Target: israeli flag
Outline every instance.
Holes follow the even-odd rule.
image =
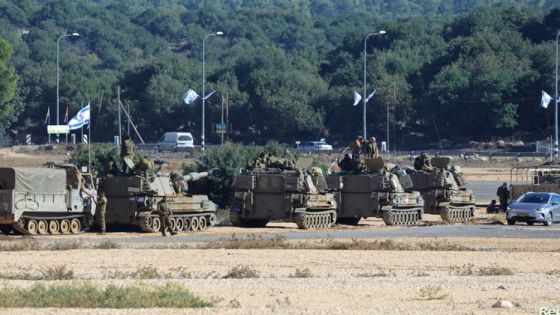
[[[90,104],[87,105],[87,106],[83,108],[78,112],[76,116],[71,119],[68,124],[70,130],[73,130],[78,129],[84,126],[85,125],[89,125],[90,121]]]
[[[550,102],[553,98],[547,93],[544,91],[542,91],[541,101],[540,106],[543,108],[548,108],[548,106]]]
[[[191,105],[199,96],[196,92],[191,89],[189,89],[182,97],[183,101],[188,105]]]

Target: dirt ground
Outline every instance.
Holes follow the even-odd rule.
[[[231,250],[219,249],[131,249],[89,250],[3,252],[0,267],[3,275],[24,269],[31,270],[50,265],[63,265],[72,270],[79,281],[89,281],[99,285],[143,283],[150,285],[162,285],[169,282],[181,284],[201,297],[218,301],[215,308],[191,310],[164,310],[170,314],[333,314],[347,313],[358,314],[434,314],[439,313],[462,314],[494,314],[498,311],[491,306],[498,300],[509,300],[518,306],[503,312],[515,314],[536,314],[540,307],[560,308],[560,297],[557,293],[560,289],[560,251],[556,240],[513,240],[469,239],[467,243],[477,245],[477,251],[387,251],[268,249]],[[181,279],[154,279],[150,280],[110,279],[115,272],[131,272],[141,267],[152,267],[163,273],[180,268],[189,276]],[[237,266],[246,266],[257,271],[258,275],[248,279],[223,279],[224,275]],[[131,310],[65,310],[64,313],[97,314],[107,313],[130,314]],[[511,275],[479,275],[480,270],[494,267],[504,267],[511,271]],[[57,313],[62,310],[27,310],[3,309],[0,314],[22,313],[31,314]],[[2,280],[2,286],[22,287],[30,285],[36,281]],[[447,243],[466,244],[461,238],[446,238]],[[304,277],[296,277],[297,270],[306,270]],[[395,240],[404,243],[415,243],[416,239]],[[133,313],[152,313],[158,310],[140,310]],[[535,243],[545,243],[544,247],[534,247]],[[438,291],[432,295],[425,290]],[[443,239],[432,239],[439,242]]]

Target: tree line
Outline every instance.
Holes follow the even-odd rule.
[[[553,128],[553,111],[539,108],[540,90],[554,93],[555,38],[560,26],[560,7],[553,1],[523,1],[351,0],[321,1],[300,0],[284,1],[193,1],[163,0],[124,1],[90,0],[68,1],[0,0],[0,130],[9,134],[31,133],[46,140],[45,116],[49,108],[54,123],[56,95],[56,42],[61,34],[76,32],[81,36],[63,38],[60,43],[60,121],[67,107],[73,116],[83,104],[92,103],[93,140],[108,141],[117,133],[117,85],[122,88],[121,98],[145,140],[156,141],[163,132],[175,130],[191,131],[197,138],[200,134],[201,108],[199,99],[192,107],[183,103],[180,96],[190,88],[202,94],[202,38],[214,31],[224,31],[224,36],[211,37],[206,44],[206,91],[217,90],[206,102],[207,139],[211,142],[219,142],[217,135],[211,135],[212,124],[220,121],[222,100],[227,96],[231,140],[263,144],[272,139],[282,142],[323,138],[343,143],[362,132],[362,105],[353,107],[353,90],[362,93],[364,36],[371,32],[385,29],[386,35],[369,37],[367,45],[367,69],[368,93],[374,89],[378,92],[367,105],[368,131],[384,141],[388,121],[393,145],[400,147],[446,139],[453,141],[484,140],[492,137],[545,138]]]

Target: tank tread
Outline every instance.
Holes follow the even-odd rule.
[[[34,216],[24,215],[19,218],[18,222],[12,223],[12,229],[17,233],[25,235],[48,234],[77,234],[89,229],[93,223],[93,219],[89,216],[82,214],[71,214],[73,215],[51,216]],[[41,221],[46,221],[47,225],[46,229],[46,233],[39,232],[39,227],[36,226],[33,231],[29,231],[29,221],[33,221],[36,225]],[[55,221],[57,223],[51,229],[50,225],[51,221]],[[62,226],[64,221],[64,227]]]
[[[205,230],[216,225],[216,216],[214,212],[199,212],[201,213],[177,214],[173,214],[169,216],[172,225],[172,229],[177,232],[188,231],[192,231],[196,232]],[[137,226],[139,226],[142,232],[153,233],[160,232],[161,222],[158,214],[152,213],[150,215],[139,217],[137,221]]]
[[[408,226],[414,225],[418,224],[421,220],[421,214],[424,208],[410,208],[404,209],[392,208],[388,210],[383,211],[382,218],[385,224],[391,226],[395,225]]]
[[[440,214],[443,220],[448,223],[464,223],[474,218],[475,206],[473,205],[469,205],[467,206],[454,206],[442,207],[438,210],[440,210]]]
[[[325,211],[314,211],[312,212],[308,211],[296,214],[294,220],[297,225],[299,229],[331,228],[335,224],[337,219],[335,210],[329,210]]]

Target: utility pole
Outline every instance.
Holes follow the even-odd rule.
[[[122,142],[121,122],[121,111],[120,90],[120,86],[117,87],[118,105],[118,127],[119,133],[118,131],[119,137],[119,144],[123,143]]]

